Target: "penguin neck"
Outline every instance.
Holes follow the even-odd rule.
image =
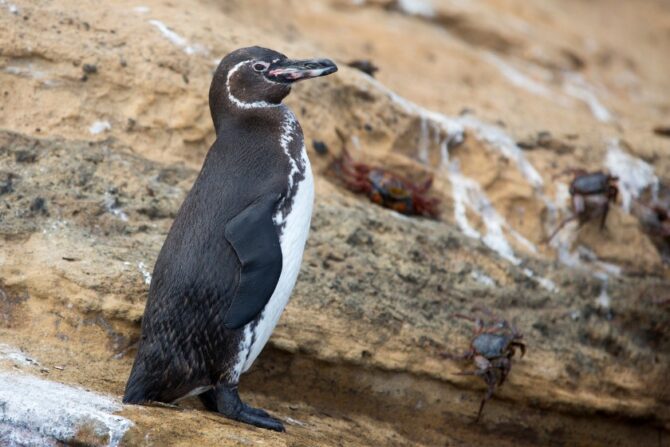
[[[228,129],[246,125],[245,121],[255,128],[273,129],[272,134],[284,154],[288,159],[290,170],[289,188],[304,172],[306,163],[304,159],[306,156],[304,146],[304,139],[301,127],[295,115],[286,105],[281,104],[277,107],[237,111],[233,114],[220,116],[218,121],[214,121],[217,138]]]
[[[227,123],[236,121],[243,122],[248,120],[261,121],[266,122],[268,126],[280,126],[287,115],[294,116],[292,112],[283,103],[272,107],[263,108],[243,109],[237,108],[231,104],[227,104],[227,107],[222,107],[217,113],[212,112],[212,119],[217,137],[218,137],[221,130],[225,128]]]

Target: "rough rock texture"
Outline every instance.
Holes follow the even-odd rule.
[[[662,1],[412,1],[229,1],[114,3],[0,1],[0,297],[0,384],[43,383],[25,374],[71,386],[53,386],[70,409],[54,429],[48,413],[31,426],[20,409],[51,402],[0,390],[0,439],[19,445],[55,440],[96,445],[616,445],[670,445],[670,341],[669,279],[662,238],[647,236],[636,217],[640,201],[670,181],[670,140],[652,130],[667,123],[670,107],[670,7]],[[296,292],[270,342],[251,373],[243,378],[242,395],[285,420],[289,433],[276,434],[240,425],[201,411],[194,399],[174,408],[125,406],[114,416],[131,365],[153,260],[213,138],[206,97],[215,60],[236,47],[259,43],[298,57],[325,55],[341,63],[339,75],[298,85],[288,101],[302,122],[316,176],[317,200],[312,230]],[[508,380],[487,406],[480,424],[471,424],[484,391],[479,379],[453,374],[470,365],[445,360],[440,354],[465,350],[471,328],[452,314],[469,311],[481,305],[517,322],[528,346],[528,356],[516,360]],[[414,178],[435,177],[434,193],[443,200],[440,221],[405,218],[346,191],[328,168],[345,145],[357,160],[390,167]],[[620,177],[621,197],[601,233],[597,225],[567,226],[550,246],[543,240],[569,212],[566,168],[607,169]],[[374,80],[343,63],[368,58],[381,68]],[[312,140],[326,142],[326,154],[313,152]],[[96,418],[82,418],[80,408],[91,408]]]

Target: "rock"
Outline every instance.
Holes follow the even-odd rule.
[[[297,436],[325,443],[324,421],[319,412],[341,414],[356,411],[390,423],[403,413],[403,423],[394,427],[410,441],[430,444],[446,438],[441,424],[418,423],[447,416],[464,432],[480,399],[480,382],[452,375],[463,365],[441,360],[438,353],[464,349],[470,328],[450,315],[482,304],[516,318],[529,346],[529,356],[517,361],[512,375],[485,412],[484,419],[510,424],[528,436],[524,420],[540,410],[591,411],[669,420],[656,397],[664,385],[665,350],[654,336],[641,343],[638,335],[655,329],[659,316],[654,309],[639,306],[625,296],[643,284],[640,279],[620,278],[609,286],[614,321],[589,312],[601,288],[598,280],[582,273],[579,281],[559,282],[561,273],[549,264],[535,261],[530,266],[538,279],[549,274],[562,285],[558,292],[545,291],[534,278],[524,282],[525,272],[447,224],[418,219],[408,219],[340,192],[319,200],[300,278],[294,297],[257,369],[247,380],[247,389],[269,409],[307,423],[288,429]],[[122,147],[105,143],[91,145],[65,140],[33,140],[39,158],[33,169],[49,168],[50,174],[38,180],[28,174],[21,186],[26,196],[44,180],[60,195],[56,215],[73,217],[64,220],[4,218],[5,260],[0,273],[12,290],[29,290],[30,298],[16,302],[0,337],[9,344],[20,343],[43,365],[59,365],[65,358],[70,368],[52,370],[49,380],[76,383],[106,394],[120,395],[130,366],[147,286],[140,264],[154,260],[171,219],[160,217],[152,219],[141,211],[145,198],[139,193],[152,178],[194,180],[195,172],[140,159]],[[502,286],[475,293],[476,279],[463,278],[456,263],[465,258]],[[113,179],[121,179],[115,193],[123,197],[127,220],[98,206]],[[595,416],[563,435],[567,443],[585,435],[592,424],[622,436],[605,416]],[[82,190],[71,188],[71,173],[94,168],[100,173],[85,184],[86,200],[81,201]],[[147,409],[128,436],[151,427],[151,412],[164,419],[168,410]],[[86,260],[81,269],[73,269],[63,256]],[[26,137],[4,133],[1,138],[17,142]],[[567,423],[561,413],[551,413],[555,424]],[[76,354],[70,349],[81,342],[88,348]],[[298,413],[287,409],[286,402],[301,405]],[[327,253],[331,261],[328,270],[320,266]],[[456,390],[468,400],[450,400]],[[371,398],[378,400],[376,411],[367,405]],[[172,409],[179,423],[191,424]],[[532,428],[534,440],[546,436]],[[169,183],[159,182],[153,188],[170,188]],[[231,433],[251,433],[242,426]],[[382,433],[375,428],[367,442]],[[576,320],[568,316],[575,312],[583,316]],[[87,369],[74,367],[85,360]],[[612,395],[613,386],[623,391]]]

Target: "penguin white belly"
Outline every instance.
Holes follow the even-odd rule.
[[[269,301],[262,312],[257,324],[253,322],[246,325],[244,329],[244,336],[235,370],[236,376],[248,370],[262,350],[272,333],[291,295],[299,273],[305,245],[309,231],[314,199],[314,183],[310,163],[303,145],[301,157],[305,167],[304,178],[298,185],[289,214],[284,219],[285,224],[280,239],[280,244],[283,258],[282,269],[277,285]]]

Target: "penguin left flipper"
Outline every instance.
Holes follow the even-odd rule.
[[[238,329],[251,321],[261,312],[272,296],[282,271],[282,253],[279,238],[273,221],[273,217],[279,198],[277,194],[268,194],[256,200],[226,224],[224,236],[233,248],[240,262],[240,274],[238,288],[224,317],[224,326],[229,329]]]

